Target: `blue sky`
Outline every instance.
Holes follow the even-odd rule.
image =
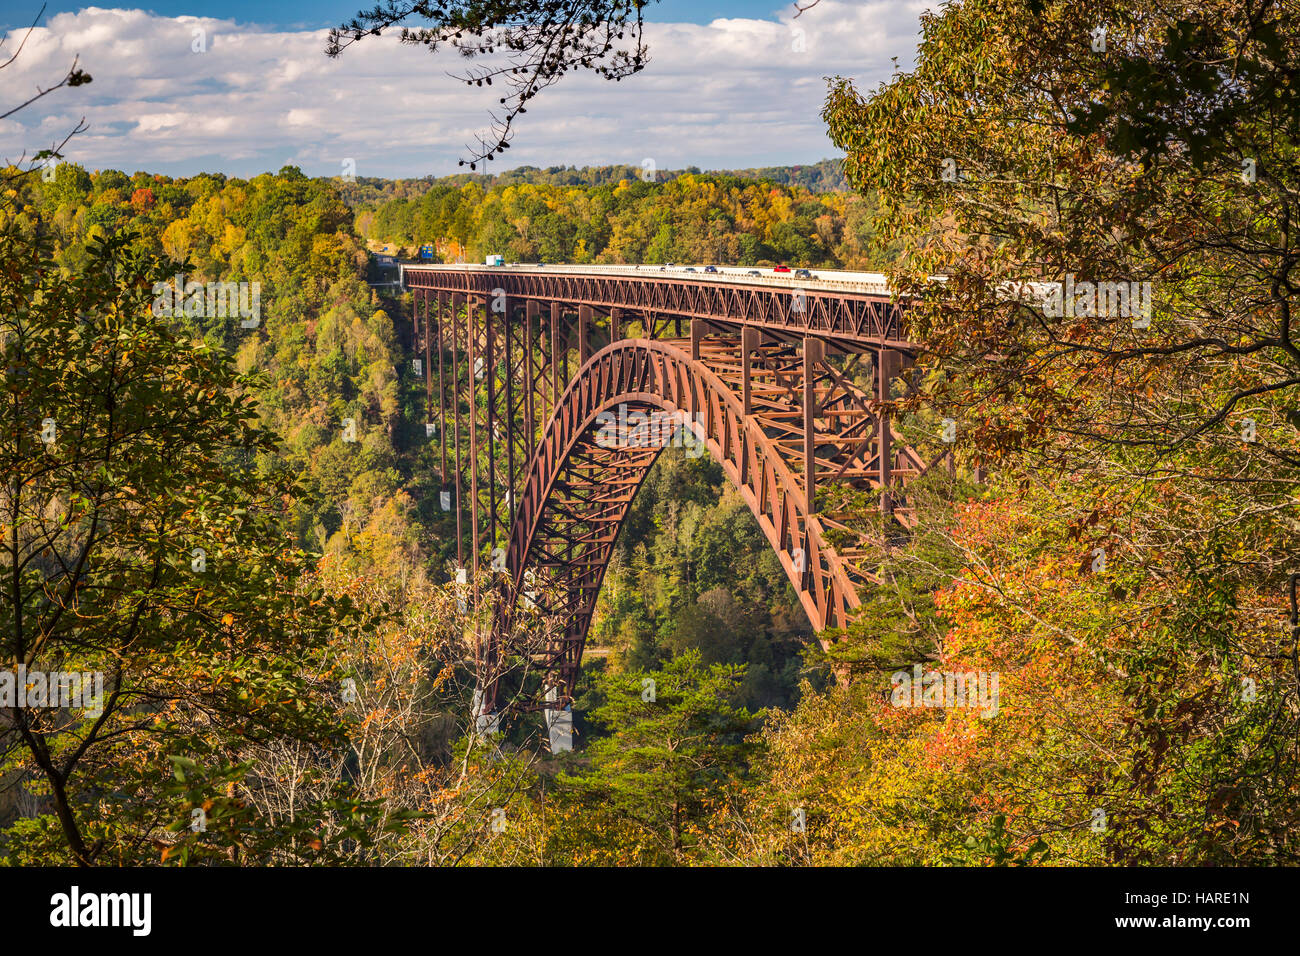
[[[333,61],[323,55],[324,31],[375,0],[270,3],[163,0],[150,7],[85,7],[53,0],[19,59],[5,70],[0,107],[51,83],[76,59],[95,79],[88,86],[59,90],[0,124],[0,162],[52,146],[84,116],[90,130],[76,137],[66,155],[89,168],[190,175],[204,170],[245,177],[295,164],[311,175],[337,175],[351,168],[359,176],[406,177],[455,173],[471,142],[488,127],[500,88],[469,89],[454,77],[467,63],[457,57],[399,45],[393,37],[367,38]],[[645,38],[651,56],[646,70],[617,85],[586,73],[567,76],[537,97],[516,127],[507,166],[646,164],[662,169],[721,169],[808,163],[837,154],[819,115],[829,76],[847,76],[866,89],[891,76],[894,56],[905,69],[914,57],[920,12],[931,0],[825,0],[795,21],[793,4],[723,0],[666,0],[652,7]],[[36,7],[0,0],[5,22],[23,22]]]
[[[359,10],[373,8],[376,0],[276,0],[270,3],[253,0],[226,0],[222,2],[204,2],[200,0],[164,0],[160,2],[125,4],[167,17],[186,15],[203,16],[287,29],[314,29],[334,26],[356,14]],[[662,22],[686,22],[703,24],[720,17],[770,18],[775,11],[786,9],[789,5],[741,0],[660,0],[647,9],[646,18]],[[0,29],[11,29],[28,25],[40,6],[40,2],[21,2],[17,0],[0,0]],[[64,12],[74,13],[90,5],[52,0],[46,7],[46,17]],[[96,6],[110,6],[114,4],[100,3]]]

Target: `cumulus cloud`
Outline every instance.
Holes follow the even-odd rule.
[[[201,17],[162,17],[139,10],[89,8],[55,16],[32,34],[21,56],[4,72],[6,108],[64,73],[75,55],[95,79],[89,86],[59,91],[0,124],[0,159],[46,147],[83,115],[91,128],[72,143],[68,157],[87,166],[184,174],[205,170],[247,175],[293,163],[313,175],[335,175],[350,158],[358,175],[409,176],[450,173],[487,120],[495,95],[491,88],[468,88],[450,75],[464,66],[458,57],[402,46],[392,37],[367,38],[333,61],[324,56],[324,31],[285,32]],[[520,120],[508,165],[639,163],[650,157],[658,168],[725,168],[811,161],[834,152],[819,116],[827,75],[846,75],[869,87],[890,75],[893,56],[907,66],[914,53],[923,1],[848,3],[826,0],[798,19],[718,19],[708,24],[652,23],[646,26],[651,62],[643,73],[617,84],[578,74],[543,92]]]

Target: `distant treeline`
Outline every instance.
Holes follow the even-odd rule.
[[[495,174],[462,173],[441,177],[428,176],[411,179],[387,179],[372,177],[357,177],[352,183],[337,179],[339,191],[345,202],[355,207],[379,204],[388,200],[417,198],[436,186],[464,186],[472,182],[485,189],[519,184],[590,187],[616,185],[623,180],[650,178],[640,166],[623,164],[606,166],[550,166],[545,168],[522,166]],[[825,159],[813,164],[710,171],[706,175],[768,181],[778,185],[798,187],[814,192],[852,192],[842,172],[840,159]],[[706,173],[698,167],[692,166],[679,170],[655,170],[651,181],[663,183],[687,175],[698,176]]]
[[[498,252],[509,261],[573,262],[694,262],[758,266],[785,263],[793,266],[881,269],[892,259],[892,250],[873,248],[874,197],[835,191],[816,191],[799,182],[798,170],[816,173],[802,178],[820,181],[839,171],[829,159],[815,166],[725,173],[664,173],[654,183],[643,180],[637,167],[518,169],[497,177],[459,176],[434,180],[340,182],[340,193],[353,199],[358,232],[373,243],[391,244],[409,256],[421,245],[437,246],[437,259],[474,261]]]

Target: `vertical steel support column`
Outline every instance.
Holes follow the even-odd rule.
[[[553,416],[558,408],[560,392],[560,377],[562,364],[567,362],[567,356],[561,357],[558,339],[560,322],[560,304],[553,301],[550,305],[550,360],[552,381],[551,408],[550,412]]]
[[[611,307],[610,312],[610,343],[612,344],[620,340],[620,309],[616,307]]]
[[[752,354],[761,344],[761,334],[758,329],[749,326],[742,328],[741,337],[742,363],[742,391],[743,413],[746,418],[752,414]],[[738,424],[740,444],[738,451],[740,481],[742,485],[750,480],[750,437],[743,421]]]
[[[483,303],[478,296],[469,296],[467,300],[467,346],[469,397],[470,513],[470,565],[476,580],[478,571],[479,551],[478,476],[479,472],[478,451],[478,431],[477,388],[479,361],[477,337],[478,313]]]
[[[425,405],[426,417],[426,423],[432,420],[432,393],[433,387],[432,364],[432,345],[431,322],[430,316],[433,297],[432,293],[428,293],[425,297],[425,322],[423,375],[426,383],[426,401]],[[441,433],[441,424],[439,423],[439,430]]]
[[[488,538],[491,547],[496,547],[498,518],[497,495],[499,480],[497,461],[496,436],[498,425],[496,385],[497,359],[495,344],[495,325],[494,321],[496,297],[490,294],[484,300],[485,342],[484,366],[487,388],[487,405],[485,419],[487,446],[485,477],[487,482]]]
[[[535,446],[537,422],[535,415],[534,395],[535,387],[534,373],[536,353],[534,346],[534,331],[538,314],[538,308],[536,300],[528,299],[525,306],[524,340],[523,345],[525,364],[526,387],[525,396],[525,418],[527,458],[531,461]]]
[[[447,456],[446,429],[447,419],[444,362],[444,327],[446,323],[446,292],[439,291],[437,297],[438,374],[439,410],[438,424],[440,448],[441,485],[447,484]]]
[[[700,357],[700,351],[701,343],[707,331],[707,324],[703,319],[693,318],[690,321],[690,354],[693,361],[698,361]]]
[[[479,595],[479,564],[482,545],[480,534],[481,521],[480,478],[478,426],[477,365],[481,360],[486,386],[486,408],[482,424],[487,430],[487,454],[482,477],[488,484],[488,534],[494,547],[497,521],[496,506],[496,482],[497,476],[495,448],[496,402],[495,390],[496,363],[493,309],[495,296],[485,289],[471,299],[474,320],[471,326],[471,346],[475,351],[471,359],[470,393],[471,397],[471,455],[473,459],[471,504],[473,593],[476,602]],[[496,709],[497,680],[494,635],[490,627],[486,635],[481,632],[476,616],[474,628],[474,641],[478,682],[482,690],[481,717],[486,729],[495,730],[495,721],[490,718]],[[477,323],[481,320],[483,333],[482,354],[478,353],[479,344]]]
[[[803,416],[805,472],[804,477],[806,510],[811,516],[815,511],[816,473],[816,437],[815,433],[816,401],[815,383],[817,363],[822,360],[824,353],[823,343],[816,338],[806,337],[803,340]]]
[[[422,295],[418,294],[413,298],[412,321],[412,331],[411,350],[413,354],[418,355],[420,348],[420,328],[419,313]]]
[[[880,404],[877,418],[878,452],[878,481],[881,487],[881,512],[886,515],[892,514],[893,504],[891,491],[892,485],[892,458],[890,412],[887,405],[891,397],[891,385],[894,372],[896,353],[882,347],[876,351],[876,371],[877,399]]]
[[[578,348],[580,365],[585,364],[589,358],[591,353],[590,341],[592,324],[592,307],[585,305],[578,305]]]
[[[464,540],[462,515],[463,511],[461,488],[464,471],[461,436],[461,390],[459,368],[460,310],[467,300],[462,294],[454,293],[451,298],[452,318],[452,398],[455,408],[454,450],[456,459],[454,500],[456,517],[457,564],[462,569],[465,565],[463,544]],[[465,317],[468,324],[468,309]]]
[[[504,315],[504,334],[506,346],[506,375],[505,379],[506,395],[506,423],[504,432],[507,449],[507,504],[505,526],[507,537],[513,524],[515,501],[515,445],[517,441],[518,429],[515,418],[513,382],[515,373],[513,340],[519,331],[519,324],[514,322],[511,301],[507,297]]]
[[[761,339],[761,334],[758,329],[751,326],[747,326],[742,329],[741,339],[742,357],[742,394],[743,410],[745,415],[752,415],[751,363],[752,354],[759,346]]]

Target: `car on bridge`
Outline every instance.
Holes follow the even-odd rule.
[[[795,277],[802,278],[810,278],[814,279],[817,277],[807,269],[799,269],[794,272]]]
[[[761,276],[761,273],[757,270],[752,269],[747,272],[747,276]]]
[[[718,271],[717,266],[709,265],[704,267],[703,271],[706,273],[717,273]]]
[[[781,264],[774,267],[773,270],[774,273],[788,273],[791,271],[789,267],[785,265]]]

